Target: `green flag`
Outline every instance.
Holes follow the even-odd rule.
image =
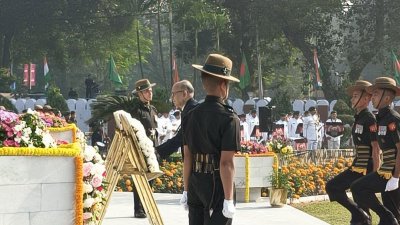
[[[118,84],[122,84],[121,78],[120,77],[117,71],[116,70],[116,66],[114,61],[112,55],[110,55],[109,66],[109,78],[113,83]]]
[[[244,52],[242,55],[242,62],[240,68],[240,72],[239,76],[240,80],[239,86],[242,90],[243,89],[246,87],[250,84],[250,74],[248,66],[245,55],[244,56]]]
[[[392,58],[394,70],[394,76],[393,76],[397,83],[398,85],[400,82],[400,64],[397,58],[397,57],[393,51],[391,52],[392,54]]]

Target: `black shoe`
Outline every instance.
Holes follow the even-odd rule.
[[[381,217],[380,221],[378,225],[398,225],[400,224],[396,221],[398,220],[393,217],[390,218],[389,216],[388,218],[387,218],[382,219]]]
[[[370,216],[366,213],[363,210],[363,219],[362,219],[359,221],[350,221],[350,225],[372,225],[372,221]]]
[[[134,217],[137,218],[146,218],[147,216],[145,212],[143,211],[145,210],[137,210],[136,212],[135,210]]]

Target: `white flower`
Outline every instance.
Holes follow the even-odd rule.
[[[96,153],[94,157],[95,162],[100,163],[104,163],[104,161],[99,153]]]
[[[93,189],[92,185],[85,182],[84,185],[84,192],[86,193],[90,193],[94,190]]]
[[[43,132],[43,130],[38,128],[35,129],[35,134],[39,136],[41,136]]]
[[[93,175],[102,176],[102,175],[105,171],[105,166],[101,164],[97,163],[96,165],[95,163],[90,172]]]
[[[29,127],[27,127],[22,130],[22,131],[24,135],[28,135],[32,134],[32,129]]]
[[[94,156],[95,156],[96,152],[95,148],[89,145],[86,145],[84,152],[84,158],[86,161],[90,161],[93,160]]]
[[[278,149],[281,149],[282,148],[282,144],[280,143],[278,143],[277,146]]]
[[[89,208],[95,203],[93,198],[89,197],[88,198],[84,200],[83,205],[84,208]]]

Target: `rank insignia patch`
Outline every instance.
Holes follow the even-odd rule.
[[[397,123],[393,122],[389,124],[388,127],[389,131],[395,131],[396,129],[396,124]]]

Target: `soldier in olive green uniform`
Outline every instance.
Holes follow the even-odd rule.
[[[356,109],[355,121],[352,128],[352,135],[356,150],[356,156],[351,167],[339,174],[328,182],[326,186],[326,191],[331,201],[336,201],[351,212],[351,225],[367,225],[371,224],[371,219],[364,211],[368,212],[367,207],[363,210],[352,200],[347,197],[346,190],[348,190],[353,182],[367,174],[378,169],[380,164],[379,159],[379,146],[377,140],[376,120],[373,114],[367,108],[372,95],[366,92],[366,88],[372,85],[367,81],[359,80],[354,83],[356,84],[347,88],[347,92],[351,97],[352,108]]]
[[[157,125],[156,116],[157,118],[157,112],[156,108],[149,103],[152,101],[153,92],[152,94],[152,88],[156,84],[151,84],[148,79],[143,79],[135,82],[135,89],[132,93],[138,96],[139,100],[135,106],[133,111],[129,112],[132,116],[132,117],[140,121],[144,127],[147,136],[153,141],[154,145],[157,145],[157,135],[156,131]],[[146,215],[141,202],[138,194],[134,186],[133,192],[134,196],[134,211],[135,209],[134,216],[137,218],[145,218]]]
[[[400,88],[396,87],[396,83],[393,79],[386,77],[377,77],[373,86],[367,87],[367,91],[372,94],[372,105],[379,110],[377,117],[377,124],[378,140],[381,151],[382,149],[383,160],[382,164],[378,170],[363,177],[353,183],[351,189],[354,198],[359,207],[372,209],[380,218],[379,225],[397,225],[400,218],[399,202],[400,203],[399,181],[400,169],[400,154],[397,153],[400,148],[399,129],[400,115],[389,107],[395,97],[400,95]],[[383,205],[377,198],[375,193],[382,193],[382,197]]]
[[[231,107],[224,104],[229,94],[229,81],[239,82],[238,79],[230,75],[232,64],[231,60],[221,55],[211,53],[208,57],[204,66],[196,65],[192,66],[201,71],[203,87],[207,94],[205,101],[189,112],[184,121],[183,139],[185,156],[184,161],[184,193],[180,202],[189,210],[189,225],[228,225],[232,223],[232,219],[235,212],[235,207],[233,202],[234,194],[233,182],[234,172],[234,165],[233,160],[235,152],[240,150],[240,126],[239,119]]]

